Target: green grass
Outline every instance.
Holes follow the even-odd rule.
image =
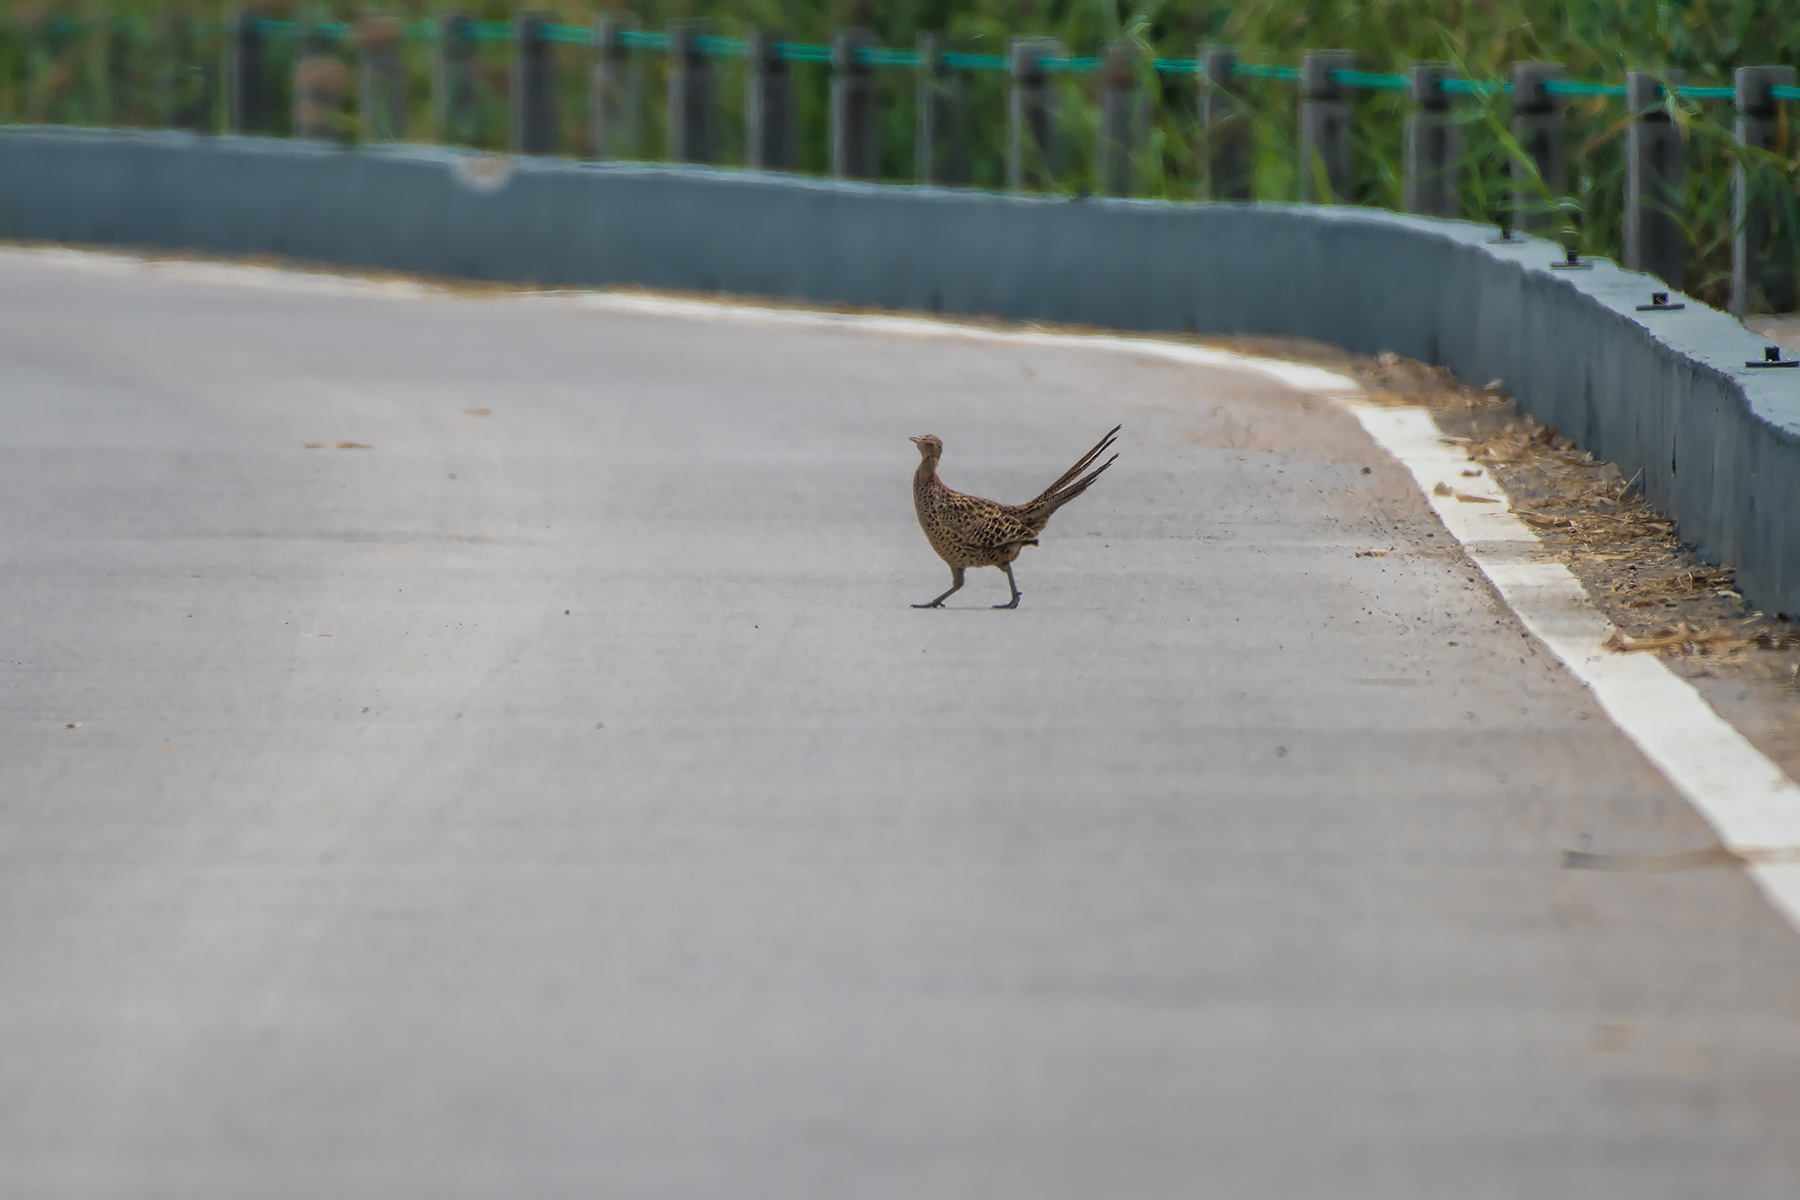
[[[1514,60],[1561,61],[1574,79],[1622,83],[1626,69],[1683,70],[1689,84],[1728,84],[1733,66],[1800,62],[1800,23],[1793,0],[1241,0],[1237,3],[890,0],[646,0],[630,9],[643,27],[655,29],[672,17],[708,17],[720,36],[739,36],[751,26],[780,31],[796,41],[826,42],[838,26],[869,26],[885,46],[911,47],[920,31],[942,32],[967,52],[1002,53],[1015,34],[1052,35],[1076,54],[1092,54],[1108,39],[1130,39],[1149,57],[1192,58],[1202,42],[1233,43],[1246,61],[1293,65],[1306,48],[1349,48],[1360,71],[1401,73],[1416,59],[1448,60],[1470,78],[1503,79]],[[216,4],[173,5],[146,0],[12,4],[0,10],[0,120],[148,126],[188,121],[216,128],[220,44]],[[1625,108],[1618,98],[1578,97],[1568,103],[1569,197],[1539,196],[1569,217],[1566,234],[1588,252],[1617,257],[1623,230]],[[1680,101],[1671,108],[1690,146],[1688,290],[1716,304],[1729,288],[1733,140],[1728,103]],[[1196,100],[1192,81],[1146,68],[1142,74],[1154,113],[1141,174],[1147,195],[1184,200],[1196,194]],[[1301,181],[1296,155],[1297,96],[1292,82],[1243,80],[1255,143],[1255,195],[1264,200],[1298,200]],[[1356,103],[1354,202],[1392,208],[1400,203],[1404,93],[1363,92]],[[1463,208],[1470,218],[1489,219],[1508,199],[1507,98],[1460,98],[1464,128]],[[1091,149],[1099,120],[1092,76],[1062,76],[1057,189],[1076,193],[1094,186]],[[1000,73],[978,72],[970,79],[975,183],[1003,185],[1007,79]],[[905,69],[881,69],[883,176],[904,181],[913,170],[913,79]],[[482,100],[470,142],[496,149],[506,144],[508,46],[484,42],[478,84]],[[827,164],[827,67],[796,63],[801,109],[803,170],[823,173]],[[586,143],[585,46],[559,46],[561,149],[576,155]],[[1800,220],[1800,173],[1794,145],[1785,139],[1777,154],[1745,157],[1789,222]],[[720,152],[726,162],[742,161],[743,64],[729,58],[718,62]],[[414,41],[406,53],[412,137],[430,138],[430,46]],[[653,157],[663,147],[661,58],[641,54],[645,124],[641,143]],[[272,2],[263,7],[272,18],[350,20],[364,5]],[[274,61],[276,132],[287,132],[292,45],[281,41]],[[587,25],[592,6],[548,0],[534,5],[568,24]],[[200,18],[210,27],[186,43],[175,41],[176,15]],[[507,20],[509,5],[471,2],[464,8],[486,20]],[[417,20],[432,14],[428,5],[391,2],[385,9]],[[344,113],[343,126],[354,137],[354,115]]]

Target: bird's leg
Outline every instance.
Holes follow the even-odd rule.
[[[952,587],[928,603],[912,605],[916,608],[932,608],[941,607],[946,599],[957,591],[963,586],[965,573],[964,569],[959,567],[952,567],[952,574],[953,583]]]
[[[1022,594],[1017,587],[1013,576],[1012,563],[1003,564],[1003,569],[1007,577],[1011,593],[1011,597],[1008,603],[992,606],[997,609],[1015,609],[1018,605]]]

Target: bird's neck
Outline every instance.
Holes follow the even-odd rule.
[[[941,482],[937,479],[936,470],[939,460],[935,457],[923,457],[915,474],[915,489],[922,490],[927,489],[934,485],[941,486]]]

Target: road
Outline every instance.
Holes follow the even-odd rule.
[[[1256,376],[1096,351],[598,311],[553,298],[396,296],[0,253],[0,1186],[8,1200],[45,1197],[971,1197],[1782,1197],[1800,1192],[1800,939],[1731,868],[1648,874],[1564,870],[1564,849],[1644,854],[1710,845],[1710,831],[1475,575],[1402,471],[1331,405]],[[1000,613],[1001,575],[979,571],[943,612],[911,609],[949,584],[910,513],[911,434],[939,434],[951,487],[1024,500],[1121,421],[1121,461],[1020,559],[1021,609]]]

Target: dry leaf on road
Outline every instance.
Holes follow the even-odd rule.
[[[1460,502],[1469,503],[1501,503],[1497,498],[1478,496],[1452,488],[1449,484],[1440,481],[1433,489],[1433,494],[1438,496],[1453,497]]]

